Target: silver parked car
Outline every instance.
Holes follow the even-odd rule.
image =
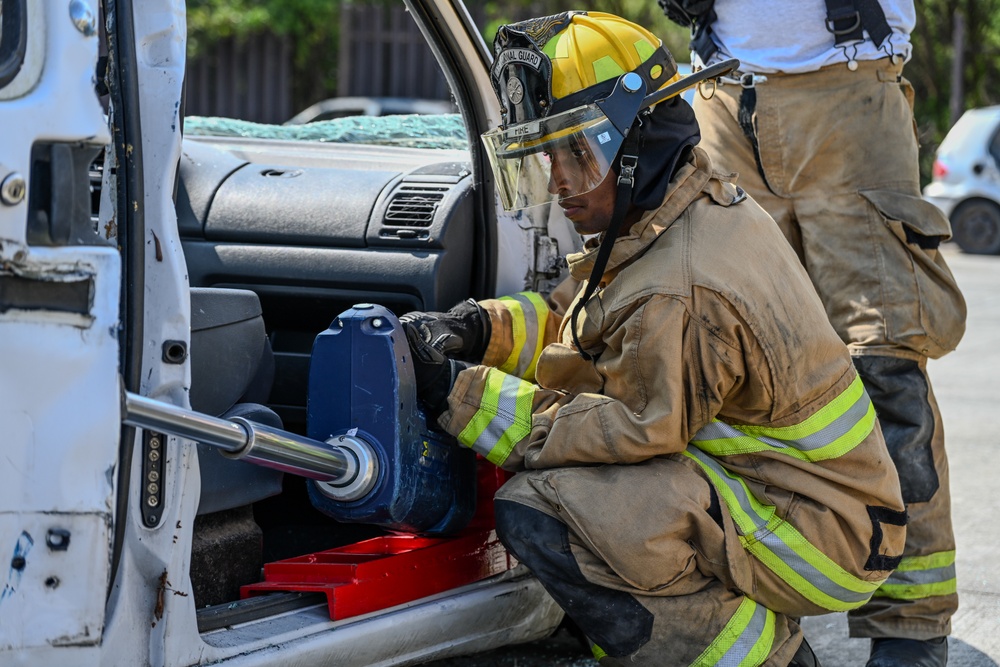
[[[980,254],[1000,254],[1000,106],[967,110],[947,135],[938,149],[933,168],[933,181],[924,188],[924,197],[942,209],[951,221],[955,242],[966,252]]]
[[[422,114],[450,114],[459,112],[457,106],[450,101],[442,100],[390,97],[342,97],[323,100],[308,107],[284,123],[284,125],[297,125],[352,116],[376,116]]]

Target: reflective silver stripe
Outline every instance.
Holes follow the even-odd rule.
[[[691,665],[691,667],[757,667],[767,660],[774,642],[775,616],[773,611],[747,597],[743,597],[737,609],[721,631]]]
[[[517,377],[509,374],[504,376],[497,402],[496,413],[472,447],[476,451],[484,456],[488,456],[510,427],[515,423],[517,391],[522,381]]]
[[[904,557],[896,570],[878,590],[875,596],[900,600],[919,600],[933,597],[955,595],[957,591],[957,584],[955,564],[955,550],[950,550],[920,556]]]
[[[779,449],[791,447],[800,451],[813,451],[828,445],[847,434],[853,427],[867,415],[871,402],[867,392],[863,392],[850,408],[825,427],[810,435],[795,439],[778,439],[755,433],[748,433],[738,428],[720,421],[715,421],[701,428],[692,440],[693,444],[699,441],[742,438],[750,437]],[[775,428],[770,431],[780,431],[780,428]]]
[[[870,599],[873,591],[861,592],[851,590],[839,585],[828,577],[820,570],[805,560],[791,547],[773,533],[766,533],[760,536],[754,535],[758,542],[765,545],[780,561],[786,565],[816,588],[831,598],[850,604],[862,604]],[[770,563],[764,563],[770,567]],[[805,594],[802,590],[798,592]]]
[[[758,644],[764,633],[769,610],[759,603],[755,603],[755,608],[749,623],[731,647],[715,664],[719,667],[740,667]],[[763,663],[755,661],[751,664],[758,665]],[[762,657],[766,659],[767,651]]]
[[[507,373],[491,368],[487,373],[479,408],[457,437],[460,443],[483,455],[492,463],[499,466],[503,464],[518,443],[531,433],[533,385]]]
[[[948,566],[924,570],[911,570],[903,571],[897,570],[893,572],[885,582],[886,585],[921,585],[936,584],[956,579],[956,569],[954,563]]]
[[[912,601],[933,597],[955,595],[957,591],[957,584],[955,564],[955,550],[951,550],[919,556],[904,557],[897,568],[875,594],[879,597]]]
[[[712,457],[691,445],[685,452],[714,473],[713,482],[723,484],[726,489],[720,489],[720,493],[727,505],[741,535],[741,540],[748,551],[802,595],[820,606],[833,610],[841,610],[862,604],[870,598],[878,584],[857,579],[845,571],[812,545],[789,523],[774,516],[774,507],[764,504],[753,496],[742,481],[734,478]],[[834,578],[849,582],[861,590],[854,590],[839,583]],[[804,553],[800,553],[788,540],[801,543]],[[808,552],[816,564],[809,562],[803,554]],[[805,588],[798,579],[804,580]],[[766,517],[761,515],[761,511],[767,513]],[[773,516],[777,521],[769,521]]]
[[[549,310],[548,306],[539,294],[532,292],[522,292],[514,295],[502,297],[497,301],[509,312],[511,332],[511,346],[507,358],[497,366],[501,371],[519,376],[530,381],[534,379],[535,365],[541,351]]]

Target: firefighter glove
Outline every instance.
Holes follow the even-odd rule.
[[[489,318],[472,298],[460,303],[446,312],[426,312],[416,311],[405,314],[400,318],[400,322],[413,328],[424,342],[434,349],[448,357],[474,363],[481,363],[489,339],[490,331]]]
[[[411,322],[405,322],[403,326],[407,339],[411,354],[416,382],[417,394],[431,418],[435,421],[447,408],[447,399],[457,374],[470,365],[449,358],[425,340],[419,328]]]

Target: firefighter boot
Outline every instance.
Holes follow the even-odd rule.
[[[818,659],[815,655],[804,636],[799,647],[788,666],[789,667],[822,667]]]
[[[926,640],[922,640],[891,638],[877,638],[872,640],[871,653],[866,667],[945,667],[947,663],[948,647],[947,636]]]

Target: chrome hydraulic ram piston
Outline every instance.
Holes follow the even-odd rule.
[[[131,426],[160,432],[195,441],[218,449],[225,456],[328,483],[343,490],[353,498],[363,497],[374,486],[378,475],[377,457],[369,444],[357,436],[342,435],[323,442],[237,417],[227,419],[215,417],[129,392],[124,392],[122,422]]]

